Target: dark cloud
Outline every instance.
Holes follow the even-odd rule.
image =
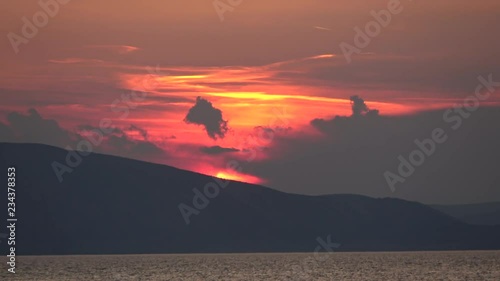
[[[77,135],[70,132],[60,127],[58,123],[55,120],[43,118],[35,109],[29,109],[26,114],[15,112],[9,113],[7,116],[7,124],[0,124],[0,137],[1,141],[16,142],[26,142],[39,143],[63,147],[72,143],[77,139]]]
[[[80,141],[89,139],[90,135],[95,140],[102,138],[101,142],[93,147],[94,152],[114,155],[141,160],[153,161],[153,158],[163,157],[167,156],[166,152],[154,143],[147,140],[148,136],[148,132],[144,129],[134,125],[124,128],[119,128],[115,127],[111,133],[105,134],[97,127],[86,124],[78,126],[75,132],[67,130],[59,126],[58,121],[44,118],[34,109],[30,109],[27,114],[13,112],[7,115],[7,124],[0,123],[0,142],[40,143],[65,148],[75,149]],[[127,132],[138,132],[144,140],[138,140],[130,136]]]
[[[135,125],[130,125],[129,127],[123,128],[117,128],[116,126],[112,132],[104,135],[104,139],[101,145],[96,148],[98,152],[125,157],[148,161],[153,161],[153,158],[163,157],[166,156],[166,152],[155,144],[155,143],[148,141],[148,131]],[[89,125],[80,125],[79,128],[82,137],[88,134],[92,134],[96,138],[96,132],[100,132],[100,128]],[[144,140],[139,140],[132,137],[127,132],[137,132]]]
[[[125,130],[129,131],[133,131],[137,132],[142,136],[144,140],[147,140],[148,138],[148,132],[146,130],[135,125],[132,125]]]
[[[378,115],[378,110],[370,110],[363,99],[356,95],[350,97],[352,108],[352,115],[356,117],[364,115]]]
[[[352,116],[337,116],[330,120],[320,119],[315,119],[311,121],[311,125],[327,135],[334,136],[337,143],[343,141],[349,142],[350,141],[361,142],[365,141],[372,142],[379,140],[388,133],[384,127],[381,127],[383,118],[379,116],[379,111],[375,109],[369,109],[363,99],[357,96],[350,96],[352,112]],[[371,138],[365,138],[367,134],[371,134]]]
[[[500,176],[495,171],[500,164],[500,123],[492,120],[500,120],[500,108],[480,108],[467,118],[462,118],[462,124],[456,131],[452,127],[459,123],[458,112],[448,116],[454,119],[444,118],[445,110],[438,110],[403,116],[384,116],[366,113],[359,116],[337,116],[329,120],[317,119],[310,123],[322,133],[318,138],[308,135],[278,135],[273,141],[265,159],[261,159],[248,163],[247,168],[253,171],[255,175],[268,180],[268,185],[287,192],[313,194],[353,193],[377,197],[396,197],[428,203],[467,203],[500,200]],[[409,159],[409,155],[418,148],[415,141],[423,141],[432,137],[432,131],[438,128],[443,129],[449,139],[444,143],[436,145],[435,151],[421,166],[415,167],[415,172],[402,183],[396,184],[396,192],[392,193],[384,176],[386,170],[398,174],[399,156]],[[362,102],[354,103],[356,110],[363,109]]]
[[[190,109],[184,120],[187,123],[192,124],[203,125],[209,137],[213,139],[224,138],[228,130],[228,122],[223,119],[222,112],[220,109],[213,107],[212,103],[205,99],[201,97],[197,97],[195,105]]]
[[[201,151],[206,154],[210,154],[213,155],[225,153],[239,152],[239,150],[235,148],[227,148],[219,146],[212,146],[210,147],[201,147],[200,150]]]
[[[83,124],[78,126],[77,127],[77,131],[81,133],[88,132],[98,131],[101,130],[97,127],[87,124]],[[112,133],[110,134],[125,134],[125,133],[122,129],[115,127],[109,129],[112,129]]]
[[[3,142],[12,142],[16,139],[14,139],[14,135],[10,127],[0,122],[0,141]]]
[[[107,139],[105,144],[106,152],[114,155],[137,159],[143,160],[147,160],[152,161],[151,157],[157,157],[166,155],[165,151],[160,148],[152,142],[137,140],[133,139],[126,135],[110,135]]]

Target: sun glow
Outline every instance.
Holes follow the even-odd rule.
[[[231,173],[225,172],[218,172],[215,176],[215,177],[227,180],[230,180],[243,182],[255,184],[261,184],[262,180],[256,177],[249,175],[244,175]]]

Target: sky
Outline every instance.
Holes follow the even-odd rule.
[[[470,1],[460,0],[427,1],[343,0],[235,1],[189,0],[105,1],[28,0],[1,2],[0,32],[5,37],[0,43],[0,98],[0,141],[43,143],[71,149],[76,148],[79,141],[94,136],[104,119],[116,129],[103,135],[103,141],[93,149],[98,152],[169,165],[209,175],[265,185],[284,191],[303,194],[355,193],[379,197],[390,196],[430,203],[467,203],[500,200],[499,178],[493,170],[498,166],[499,115],[500,93],[497,86],[482,86],[489,94],[474,111],[446,113],[464,102],[484,80],[500,81],[500,40],[497,35],[500,24],[500,2],[493,0]],[[435,128],[443,128],[448,138],[411,175],[390,188],[386,172],[397,173],[400,155],[408,157],[416,147],[415,140],[430,139]],[[389,14],[378,32],[360,45],[358,29],[364,31],[378,17]],[[345,45],[358,49],[348,59],[345,55]],[[227,169],[236,160],[239,170]]]

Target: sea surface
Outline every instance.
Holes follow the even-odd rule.
[[[7,273],[6,257],[2,258],[2,270],[0,274],[0,280],[34,280],[38,281],[53,280],[118,280],[234,280],[338,280],[381,280],[385,281],[400,280],[430,280],[434,281],[445,280],[483,280],[500,281],[500,251],[471,251],[469,252],[410,252],[388,253],[333,253],[317,255],[305,253],[295,254],[205,254],[183,255],[127,255],[105,256],[33,256],[17,257],[16,274]]]

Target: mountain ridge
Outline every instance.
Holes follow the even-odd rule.
[[[500,226],[472,226],[420,203],[393,198],[374,198],[350,194],[310,196],[282,192],[266,187],[232,181],[216,197],[209,199],[207,206],[191,217],[188,226],[179,210],[180,203],[193,206],[194,189],[201,189],[209,182],[214,181],[212,177],[163,165],[98,154],[89,154],[60,184],[50,165],[55,161],[64,161],[68,151],[45,145],[0,143],[1,170],[6,170],[9,165],[16,167],[16,204],[19,220],[17,232],[18,254],[127,254],[150,253],[209,253],[244,252],[296,252],[313,251],[317,245],[317,237],[328,237],[341,245],[338,251],[376,251],[500,249]],[[5,212],[0,217],[5,222]]]
[[[466,204],[452,205],[429,205],[433,208],[458,219],[462,221],[470,224],[483,225],[500,225],[500,202],[487,202],[485,203]]]

